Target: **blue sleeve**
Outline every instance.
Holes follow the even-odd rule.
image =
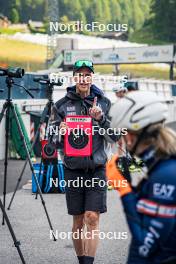
[[[174,231],[176,220],[176,204],[175,178],[172,171],[169,176],[165,177],[166,174],[158,171],[156,176],[150,180],[146,183],[146,187],[143,194],[147,199],[142,199],[138,197],[135,193],[130,193],[122,197],[122,202],[126,216],[127,222],[133,238],[138,245],[138,252],[140,256],[147,257],[150,255],[161,245],[168,241],[170,237]],[[155,204],[159,204],[159,206],[164,206],[164,208],[169,208],[175,205],[175,209],[172,210],[161,211],[161,214],[155,214]],[[174,214],[174,210],[175,210],[175,216]]]

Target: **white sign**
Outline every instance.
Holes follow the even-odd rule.
[[[174,61],[176,64],[176,54],[175,52]]]
[[[73,65],[77,60],[81,59],[85,59],[93,61],[94,64],[104,64],[137,63],[143,63],[168,62],[172,62],[173,60],[173,55],[174,49],[173,45],[162,45],[158,46],[149,46],[139,47],[117,48],[108,49],[80,50],[65,50],[64,53],[64,65]]]

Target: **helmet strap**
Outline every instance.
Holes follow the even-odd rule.
[[[146,128],[142,130],[140,134],[139,134],[136,142],[134,146],[130,152],[131,156],[135,156],[134,155],[139,145],[145,136],[146,132],[146,129],[148,128],[144,127]]]

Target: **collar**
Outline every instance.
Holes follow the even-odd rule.
[[[92,84],[90,88],[90,95],[89,95],[83,99],[93,100],[95,96],[99,97],[103,97],[104,95],[103,91],[96,86]],[[73,87],[67,87],[67,96],[72,99],[76,99],[77,100],[81,98],[79,94],[76,93],[76,86],[71,86]]]
[[[155,164],[156,160],[156,148],[155,150],[154,146],[152,146],[148,148],[139,155],[139,158],[142,159],[147,167],[148,168],[150,168]]]

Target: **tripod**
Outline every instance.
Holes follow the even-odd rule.
[[[4,217],[10,232],[15,246],[17,249],[19,255],[23,264],[25,264],[26,263],[24,259],[23,255],[20,248],[20,241],[17,241],[17,239],[14,232],[8,217],[6,213],[5,209],[1,200],[0,198],[0,207],[2,211]]]
[[[8,149],[9,141],[8,143],[9,137],[10,123],[10,119],[9,114],[10,116],[10,110],[11,110],[16,122],[20,136],[22,142],[25,149],[27,155],[27,159],[29,162],[30,168],[35,180],[38,190],[41,200],[50,228],[50,230],[54,230],[53,229],[49,215],[45,204],[37,177],[34,171],[34,170],[30,157],[30,153],[27,146],[21,127],[15,108],[13,104],[11,96],[11,92],[12,86],[13,84],[19,86],[19,85],[14,83],[12,77],[7,76],[6,78],[6,82],[8,90],[8,99],[7,97],[5,104],[4,102],[3,108],[0,114],[0,123],[6,111],[6,129],[5,148],[5,158],[4,167],[5,165],[4,172],[4,180],[3,199],[3,205],[5,209],[6,199],[6,194],[7,176],[8,156]],[[2,223],[4,226],[4,213],[3,215],[3,219]],[[56,242],[56,239],[53,234],[54,241],[55,240]],[[24,87],[23,88],[31,95]]]
[[[49,84],[48,95],[48,101],[42,113],[42,115],[40,119],[39,125],[36,132],[32,145],[30,150],[30,154],[31,154],[39,136],[40,132],[40,128],[42,124],[46,121],[46,129],[48,126],[49,118],[50,116],[52,107],[54,103],[53,100],[53,84]],[[26,159],[22,170],[20,175],[17,181],[17,183],[11,198],[10,202],[8,206],[8,210],[10,210],[12,203],[15,197],[15,195],[17,191],[23,176],[25,170],[28,162],[28,159]],[[39,175],[39,180],[40,178],[42,166],[42,160],[40,164]],[[37,199],[38,188],[37,187],[36,198]],[[46,132],[45,135],[46,137]]]

